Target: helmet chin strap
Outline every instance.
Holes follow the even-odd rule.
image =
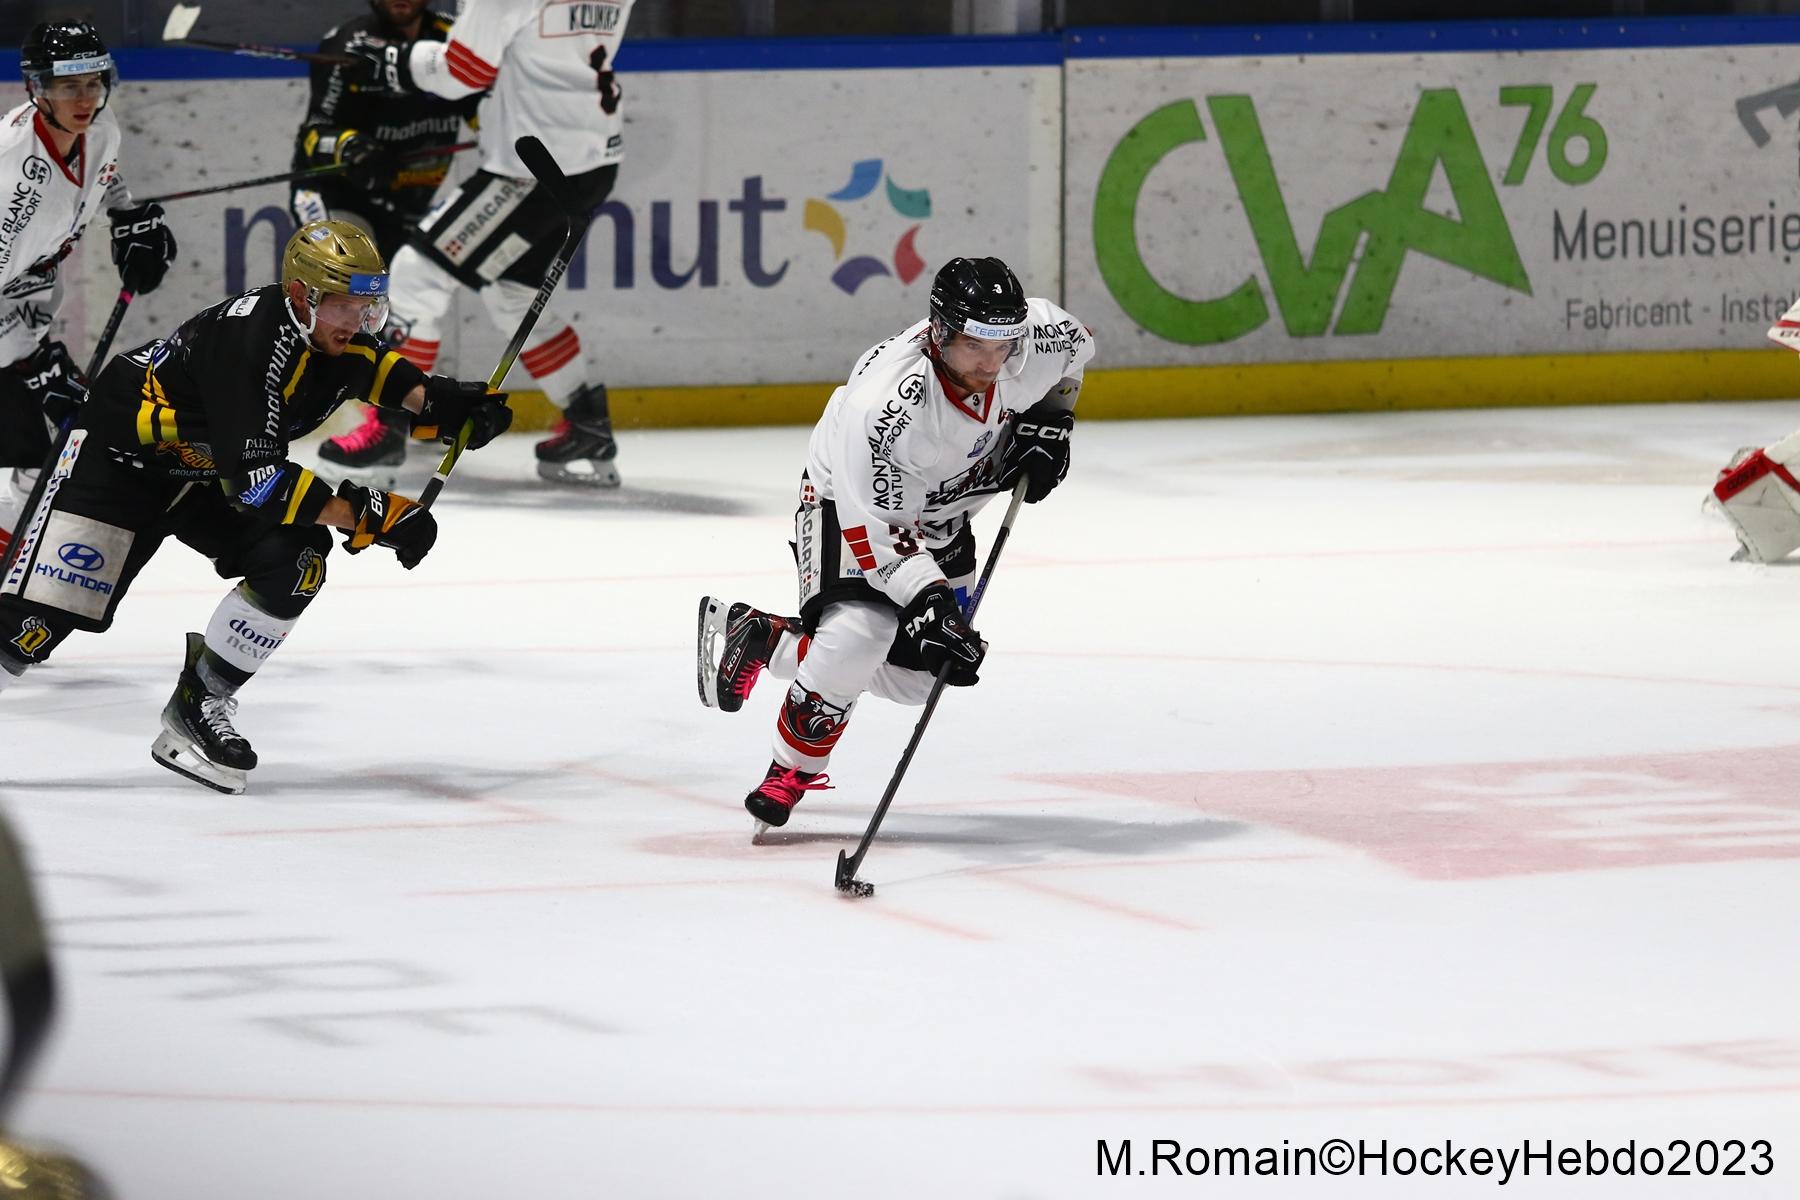
[[[284,303],[289,316],[296,329],[305,336],[310,344],[313,340],[317,322],[319,296],[316,289],[308,288],[306,295],[307,299],[308,317],[303,324],[295,311],[291,294],[287,294],[284,287]]]
[[[58,120],[55,114],[55,105],[33,88],[30,91],[30,97],[39,115],[51,126],[66,133],[74,134],[76,131],[69,129]]]

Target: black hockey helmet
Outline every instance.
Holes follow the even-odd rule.
[[[988,343],[1009,342],[1010,350],[1000,376],[1014,378],[1023,368],[1029,337],[1027,300],[1018,279],[1002,260],[994,256],[974,259],[959,257],[949,260],[935,275],[930,297],[931,346],[940,363],[953,333]]]
[[[1013,327],[1024,327],[1027,310],[1026,298],[1018,279],[1001,259],[994,257],[972,259],[957,257],[948,261],[935,275],[930,296],[930,316],[947,330],[986,338],[1015,336]],[[978,331],[970,325],[984,327]]]
[[[99,107],[103,109],[117,80],[116,71],[108,48],[93,24],[83,19],[42,22],[29,31],[21,49],[21,73],[34,102],[51,93],[57,82],[70,77],[97,73],[102,75],[105,90]],[[63,128],[48,112],[45,118]]]

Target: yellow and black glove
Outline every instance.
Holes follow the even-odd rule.
[[[409,570],[417,566],[431,549],[437,535],[437,526],[430,512],[415,501],[395,493],[372,489],[345,480],[339,484],[336,495],[349,504],[356,519],[355,529],[344,532],[344,544],[348,552],[355,553],[373,544],[392,549],[401,565]]]
[[[433,375],[426,379],[423,407],[413,420],[413,436],[422,439],[436,439],[452,444],[466,420],[472,427],[467,449],[478,449],[509,428],[514,413],[506,404],[509,393],[490,392],[484,381],[460,381],[450,377]]]

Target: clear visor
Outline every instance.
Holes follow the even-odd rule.
[[[314,308],[313,330],[318,333],[346,333],[352,335],[358,332],[378,334],[386,327],[389,305],[386,296],[353,296],[334,293],[328,293],[319,297]]]
[[[89,101],[97,105],[103,105],[109,96],[112,82],[110,72],[98,72],[55,77],[42,81],[37,88],[38,95],[54,102],[70,104]]]
[[[967,382],[983,388],[998,380],[1015,379],[1023,372],[1029,348],[1028,327],[1000,328],[969,323],[962,332],[950,330],[940,322],[933,322],[940,361],[947,369]]]

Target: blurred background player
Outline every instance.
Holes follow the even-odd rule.
[[[117,78],[110,54],[95,28],[86,21],[56,21],[36,25],[22,46],[21,67],[29,99],[0,119],[0,177],[12,181],[6,223],[0,238],[0,473],[9,477],[0,481],[0,561],[50,446],[52,429],[72,414],[87,385],[65,344],[47,335],[64,295],[60,266],[88,225],[104,207],[112,224],[112,255],[124,290],[140,295],[156,290],[177,250],[159,204],[135,205],[118,167],[121,130],[106,106]]]
[[[391,97],[355,90],[349,85],[344,65],[315,64],[311,67],[310,104],[296,140],[294,169],[340,164],[347,169],[339,176],[299,181],[291,195],[291,207],[298,224],[329,218],[349,221],[369,232],[385,261],[391,262],[405,240],[406,226],[424,216],[450,168],[451,155],[431,156],[428,151],[455,145],[465,124],[473,122],[477,99],[450,101],[425,93]],[[345,469],[342,474],[368,486],[393,488],[409,439],[405,414],[367,405],[363,422],[355,431],[324,441],[318,454],[323,461]],[[371,0],[369,12],[331,29],[319,45],[321,54],[341,55],[352,40],[374,37],[402,47],[420,39],[443,43],[451,30],[450,19],[425,7],[423,0]]]
[[[994,495],[1027,476],[1026,502],[1040,502],[1066,475],[1076,399],[1095,344],[1083,325],[1049,300],[1027,297],[1006,263],[991,258],[950,260],[934,277],[928,318],[865,352],[846,383],[835,391],[810,439],[795,526],[801,616],[787,619],[706,596],[700,603],[697,671],[701,702],[732,712],[741,707],[763,669],[791,682],[775,724],[772,764],[744,802],[752,816],[780,827],[806,791],[829,786],[823,771],[863,691],[909,705],[923,705],[939,669],[950,664],[949,684],[973,685],[987,646],[962,616],[978,564],[970,520]]]
[[[11,560],[0,575],[0,690],[50,654],[73,630],[104,631],[137,574],[170,535],[211,559],[221,578],[240,580],[219,603],[203,633],[188,633],[185,662],[151,754],[164,766],[222,792],[241,793],[257,755],[232,723],[237,692],[278,648],[325,583],[331,528],[342,529],[350,552],[380,544],[410,570],[436,541],[432,514],[406,497],[344,481],[334,491],[288,457],[289,442],[317,428],[349,396],[412,412],[415,436],[453,436],[472,419],[472,449],[506,429],[512,414],[486,384],[426,376],[374,337],[386,319],[387,274],[370,238],[348,222],[326,221],[301,226],[283,251],[281,280],[220,302],[186,321],[170,336],[116,357],[102,370],[21,523]]]
[[[56,1007],[56,988],[47,935],[24,854],[10,824],[0,815],[0,978],[5,1024],[0,1026],[0,1052],[4,1057],[4,1071],[0,1075],[0,1119],[8,1117],[52,1025]],[[0,1133],[0,1191],[12,1200],[100,1200],[111,1193],[84,1165],[69,1156],[29,1146]]]
[[[1728,520],[1740,544],[1732,560],[1765,563],[1778,561],[1800,548],[1800,462],[1800,430],[1763,448],[1741,449],[1720,473],[1707,501]],[[1800,352],[1800,299],[1766,332],[1769,340]]]
[[[564,236],[561,208],[538,188],[512,148],[517,137],[539,137],[564,171],[574,206],[591,214],[611,192],[622,155],[621,89],[611,68],[623,38],[633,0],[462,0],[448,44],[422,40],[406,45],[365,39],[345,47],[364,61],[349,76],[361,86],[399,96],[422,91],[454,99],[487,90],[479,109],[482,168],[420,222],[420,234],[395,257],[393,309],[399,349],[424,371],[434,365],[450,303],[458,285],[476,289],[497,329],[509,337],[527,310]],[[544,320],[524,347],[519,360],[565,417],[551,437],[537,444],[538,474],[553,483],[617,487],[616,452],[605,385],[587,382],[582,342],[568,322]]]

